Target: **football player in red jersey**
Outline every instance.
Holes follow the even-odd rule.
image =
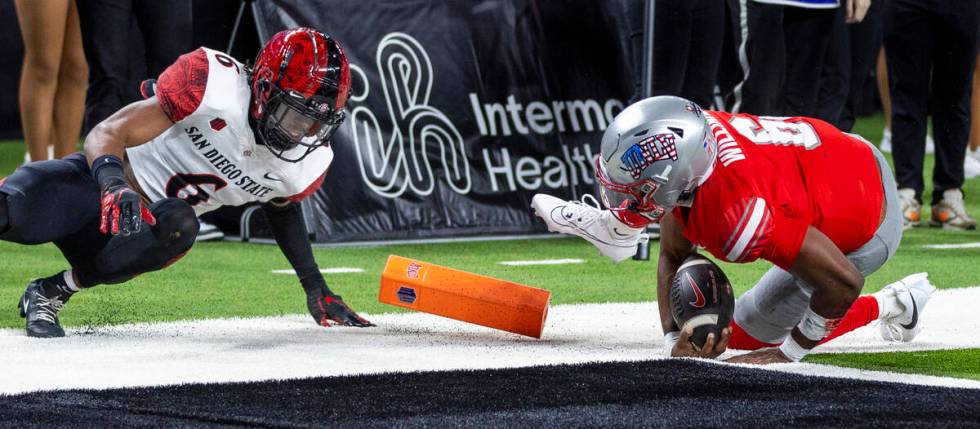
[[[757,350],[732,359],[737,362],[762,363],[797,361],[819,343],[877,319],[882,321],[882,336],[907,342],[921,329],[918,318],[934,288],[922,272],[889,285],[876,294],[859,297],[866,276],[880,268],[895,252],[902,236],[902,220],[896,186],[887,162],[876,148],[858,136],[843,133],[825,122],[805,117],[780,118],[707,111],[683,98],[663,96],[642,100],[623,110],[605,131],[597,164],[597,176],[607,210],[579,201],[567,202],[544,194],[536,195],[531,205],[551,230],[582,236],[616,261],[631,257],[647,223],[660,220],[661,238],[657,277],[661,321],[672,356],[717,357],[726,347]],[[737,300],[732,328],[721,338],[711,338],[702,350],[685,341],[689,333],[680,333],[669,311],[668,287],[679,266],[699,246],[721,260],[740,264],[763,259],[775,264],[753,287]]]
[[[201,48],[183,55],[157,78],[141,87],[147,99],[128,105],[95,127],[86,138],[85,151],[57,160],[33,163],[20,168],[0,184],[0,239],[23,244],[55,243],[68,261],[70,269],[30,282],[19,304],[30,337],[63,337],[57,313],[75,292],[98,285],[124,282],[142,273],[162,269],[178,260],[191,248],[198,231],[198,215],[222,206],[260,202],[279,246],[295,270],[306,293],[308,310],[319,325],[372,326],[329,289],[316,263],[298,202],[319,189],[334,155],[328,141],[344,118],[344,110],[350,87],[350,72],[346,56],[337,41],[315,30],[302,27],[277,33],[265,44],[251,69],[221,52]]]

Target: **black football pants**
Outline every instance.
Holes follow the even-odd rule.
[[[674,95],[692,100],[704,108],[712,106],[714,88],[721,57],[725,26],[725,4],[719,0],[656,0],[653,66],[653,95]],[[644,0],[633,0],[628,3],[628,11],[631,29],[630,39],[633,61],[634,101],[639,100],[642,84],[642,74],[644,15]]]
[[[52,242],[58,247],[75,272],[81,287],[124,282],[142,273],[161,269],[178,259],[190,249],[197,235],[198,225],[194,210],[184,201],[177,199],[165,199],[152,204],[150,208],[157,220],[156,226],[142,229],[139,233],[125,237],[102,234],[99,230],[100,216],[100,189],[91,174],[84,155],[77,153],[61,159],[31,163],[19,168],[0,184],[0,211],[7,220],[0,227],[0,240],[30,245]]]
[[[863,22],[848,25],[845,21],[845,8],[839,8],[833,25],[831,38],[821,74],[817,109],[814,116],[831,123],[844,132],[851,132],[855,122],[855,112],[859,104],[865,85],[868,81],[882,43],[882,20],[885,0],[873,0]]]
[[[734,39],[741,68],[741,81],[734,89],[734,103],[732,111],[759,115],[814,116],[817,109],[817,97],[822,66],[827,52],[836,11],[832,9],[812,9],[760,3],[750,0],[728,0],[734,31]]]
[[[893,155],[898,187],[915,189],[916,198],[921,201],[924,188],[923,165],[927,127],[926,120],[930,110],[933,115],[933,128],[936,145],[932,204],[941,199],[943,190],[961,188],[964,180],[964,157],[969,134],[969,105],[972,88],[972,76],[977,54],[977,29],[978,0],[890,0],[885,10],[885,47],[892,103],[892,133]]]

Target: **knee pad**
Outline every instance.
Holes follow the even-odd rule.
[[[173,198],[168,198],[157,202],[150,206],[150,210],[156,219],[156,225],[152,229],[157,239],[167,247],[177,247],[182,253],[190,248],[196,239],[200,226],[195,212],[192,207],[182,200]]]
[[[141,273],[158,270],[171,264],[185,254],[194,244],[199,227],[195,212],[186,202],[176,199],[165,199],[153,204],[150,208],[157,220],[156,225],[131,236],[114,236],[97,256],[96,261],[99,272],[107,278],[130,278]]]

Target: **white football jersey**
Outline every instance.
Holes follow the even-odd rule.
[[[293,163],[281,160],[265,147],[257,144],[249,123],[250,91],[247,75],[242,64],[222,53],[204,47],[182,56],[157,79],[155,96],[174,124],[159,136],[144,144],[127,149],[126,154],[141,188],[153,202],[166,198],[179,198],[188,202],[199,215],[226,205],[236,206],[251,202],[266,202],[274,198],[289,198],[296,201],[314,192],[320,185],[333,156],[331,147],[318,148],[301,161]]]

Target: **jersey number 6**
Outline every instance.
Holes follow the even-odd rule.
[[[209,174],[191,174],[179,173],[172,176],[169,180],[166,186],[166,197],[182,199],[190,205],[194,206],[202,202],[207,202],[210,198],[210,194],[205,191],[203,187],[208,186],[213,188],[213,192],[221,189],[227,185],[226,181],[217,176]]]

